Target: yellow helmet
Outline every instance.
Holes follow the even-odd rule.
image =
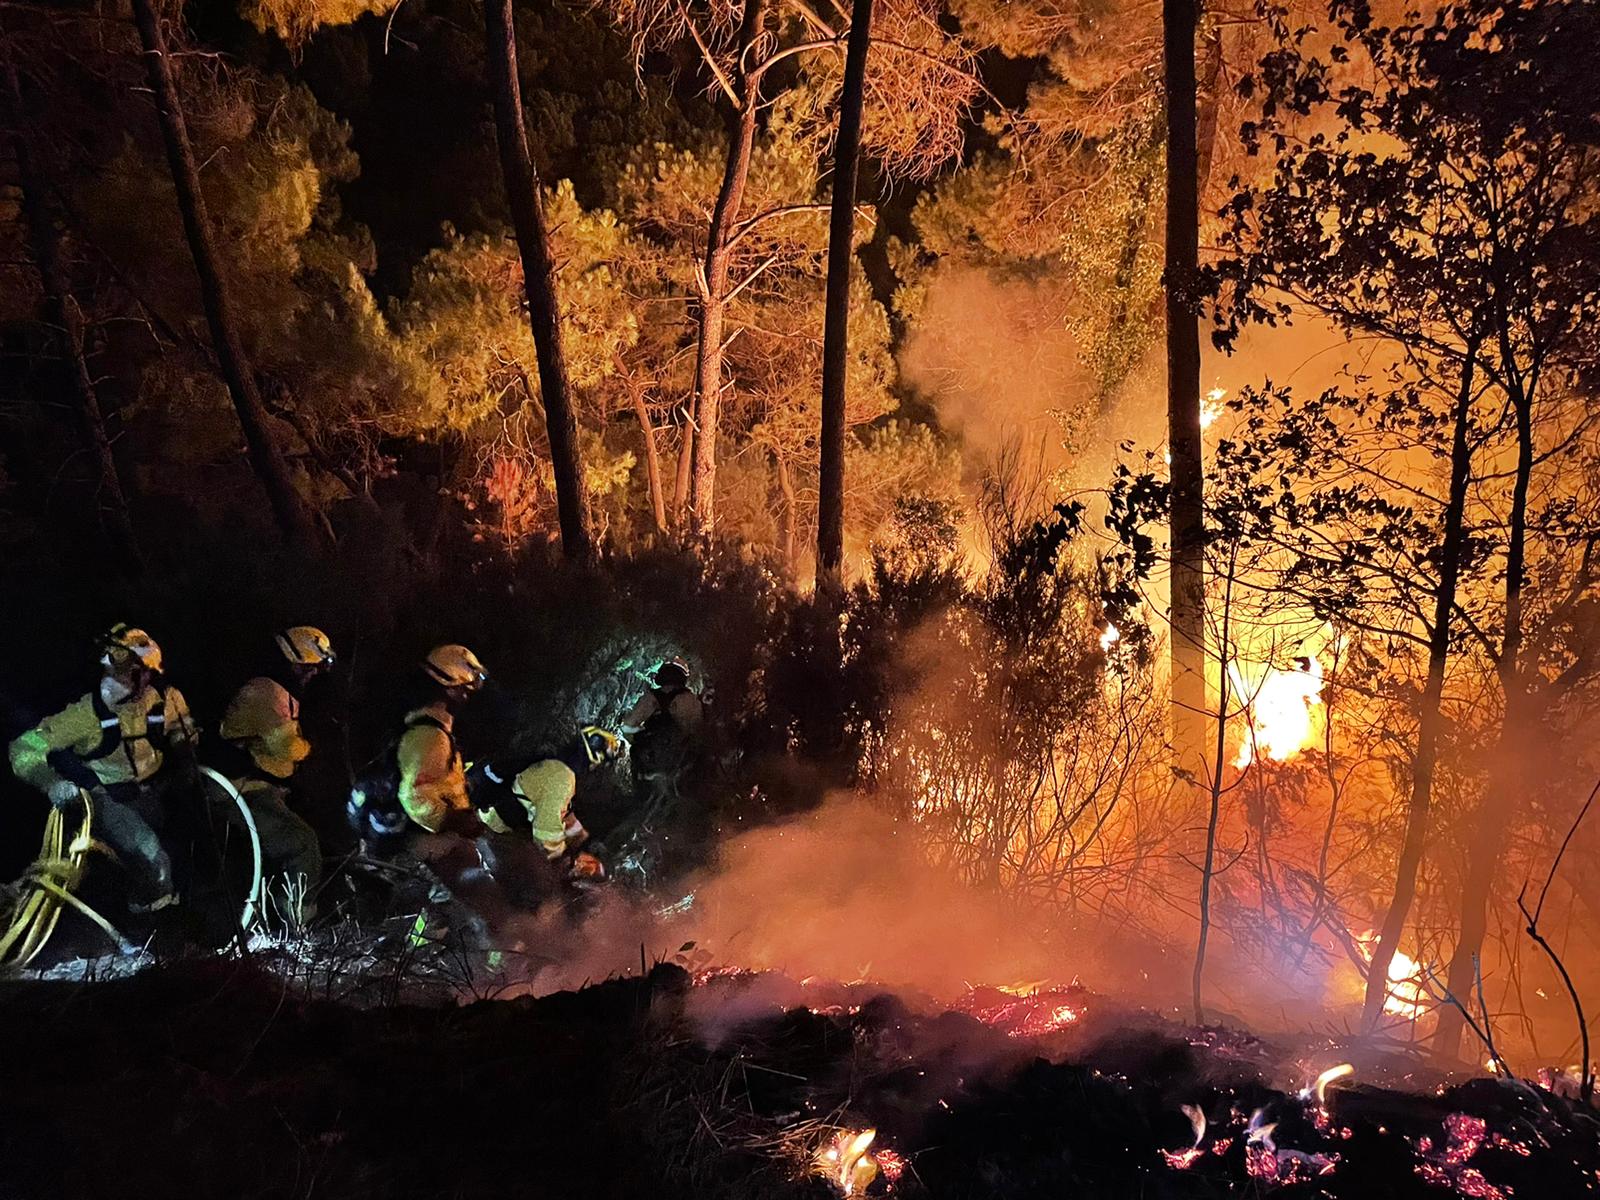
[[[123,623],[117,623],[102,638],[102,663],[108,666],[123,666],[136,657],[147,670],[158,673],[162,670],[162,654],[159,646],[146,631]]]
[[[591,768],[620,758],[623,742],[617,735],[600,727],[591,725],[583,728],[579,734]]]
[[[286,629],[276,635],[275,641],[278,648],[289,663],[302,666],[319,666],[333,663],[336,657],[328,634],[313,626],[295,626]]]
[[[435,648],[424,659],[423,668],[432,679],[444,687],[477,688],[487,679],[487,671],[472,651],[458,644],[446,644]]]

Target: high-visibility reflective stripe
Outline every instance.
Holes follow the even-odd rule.
[[[496,774],[491,764],[485,764],[484,769],[484,774],[488,779],[497,784],[503,785],[505,781],[502,777]]]

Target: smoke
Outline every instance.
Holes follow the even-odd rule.
[[[524,943],[553,957],[537,971],[530,990],[543,993],[639,968],[641,951],[649,961],[677,956],[699,963],[780,972],[793,979],[869,980],[884,987],[954,997],[970,984],[1068,978],[1076,968],[1048,952],[1037,931],[1024,928],[1001,897],[962,884],[926,860],[914,833],[858,796],[836,795],[811,812],[728,838],[721,847],[717,864],[686,880],[678,903],[646,905],[613,893],[575,927],[549,909],[517,930]]]
[[[1060,287],[1050,282],[1003,277],[978,267],[944,268],[930,276],[925,303],[898,359],[903,380],[933,404],[943,425],[962,439],[970,467],[985,467],[1004,454],[1019,450],[1047,474],[1066,462],[1061,415],[1081,409],[1092,397],[1092,380],[1082,366],[1077,341],[1067,328]]]
[[[1056,477],[1067,490],[1104,488],[1124,442],[1155,451],[1163,445],[1166,431],[1165,350],[1159,336],[1114,393],[1101,399],[1068,323],[1070,298],[1060,279],[1006,276],[980,267],[952,266],[933,271],[926,284],[926,299],[898,359],[902,378],[934,407],[942,424],[962,439],[970,470],[986,470],[1008,453],[1022,452],[1024,472]],[[1323,318],[1300,313],[1292,326],[1246,328],[1231,355],[1211,346],[1208,326],[1202,325],[1201,391],[1234,395],[1242,388],[1271,381],[1312,395],[1353,376],[1371,375],[1392,366],[1392,357],[1373,341],[1353,342]]]
[[[961,884],[925,860],[914,833],[859,797],[840,795],[800,818],[747,833],[728,842],[721,869],[695,882],[691,925],[699,942],[747,967],[778,970],[797,978],[815,975],[846,981],[864,979],[946,995],[958,992],[970,981],[1002,982],[1048,974],[1051,966],[1037,939],[1021,929],[999,898]]]

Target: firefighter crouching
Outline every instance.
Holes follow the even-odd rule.
[[[176,775],[179,761],[191,759],[198,735],[181,692],[163,683],[160,646],[145,631],[119,623],[102,638],[102,678],[94,690],[17,738],[8,751],[16,777],[46,793],[53,806],[64,810],[78,801],[80,787],[94,796],[94,837],[111,848],[129,875],[130,911],[155,912],[176,902],[172,862],[159,837],[167,819],[166,795]]]
[[[528,759],[481,763],[470,772],[471,795],[483,824],[496,833],[529,835],[549,863],[565,866],[570,875],[580,878],[599,878],[605,873],[599,860],[582,849],[590,836],[571,809],[579,776],[616,761],[624,745],[618,736],[596,726],[587,726],[562,750]]]
[[[488,677],[476,655],[464,646],[450,644],[434,648],[421,663],[428,695],[405,715],[400,735],[363,773],[351,795],[347,814],[366,851],[382,855],[392,852],[418,835],[472,831],[478,822],[467,791],[464,765],[454,737],[454,717]]]
[[[653,683],[621,721],[622,732],[630,737],[635,793],[645,813],[654,814],[679,795],[686,779],[692,775],[704,748],[705,700],[691,688],[688,664],[681,658],[675,657],[660,664],[654,674]]]
[[[231,753],[225,767],[253,816],[268,874],[284,877],[297,903],[299,920],[307,920],[315,913],[313,898],[320,882],[322,859],[320,843],[311,825],[291,808],[296,771],[313,750],[301,731],[301,702],[309,684],[332,668],[336,658],[328,635],[313,626],[295,626],[281,632],[275,638],[277,657],[269,672],[246,681],[229,704],[219,730]]]

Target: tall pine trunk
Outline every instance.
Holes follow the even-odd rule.
[[[250,461],[266,492],[277,523],[287,536],[309,546],[321,540],[312,513],[296,488],[284,454],[272,434],[269,418],[260,396],[253,368],[244,348],[230,289],[224,276],[200,182],[200,178],[154,0],[133,0],[132,4],[185,233],[200,283],[201,296],[214,349],[244,436]]]
[[[835,147],[825,299],[825,324],[822,367],[818,544],[816,571],[816,589],[837,588],[842,582],[844,523],[844,490],[849,314],[854,218],[866,66],[870,43],[873,0],[853,0],[844,76],[840,96],[839,125]]]
[[[750,68],[765,21],[766,0],[748,0],[740,38],[738,106],[729,116],[729,140],[724,173],[713,212],[700,279],[700,315],[696,361],[694,407],[695,436],[689,499],[691,531],[699,537],[709,536],[715,529],[715,490],[729,276],[733,252],[732,242],[743,201],[757,131],[760,73]]]
[[[1163,0],[1167,199],[1165,261],[1168,427],[1171,489],[1170,508],[1171,578],[1171,728],[1179,764],[1198,777],[1203,762],[1206,709],[1203,550],[1203,469],[1200,418],[1200,357],[1198,319],[1193,296],[1198,267],[1198,228],[1195,47],[1197,0]]]
[[[1362,1019],[1363,1029],[1370,1032],[1378,1026],[1388,989],[1388,973],[1415,898],[1417,880],[1425,850],[1442,719],[1441,703],[1463,547],[1464,514],[1470,476],[1469,422],[1477,349],[1475,343],[1469,346],[1454,412],[1450,478],[1442,540],[1439,552],[1439,578],[1434,597],[1434,615],[1430,631],[1427,677],[1420,703],[1418,740],[1403,843],[1397,869],[1394,894],[1381,927],[1368,972]]]
[[[563,552],[570,560],[589,561],[595,553],[577,431],[562,342],[556,280],[538,181],[528,147],[518,73],[512,0],[484,0],[487,63],[503,179],[522,264],[531,332],[535,344],[540,390],[553,468]]]
[[[123,563],[134,574],[142,570],[143,562],[122,483],[85,352],[85,324],[80,306],[72,293],[66,267],[62,260],[56,221],[48,189],[31,144],[20,80],[8,46],[0,47],[13,129],[12,143],[24,216],[47,307],[68,367],[80,425],[97,473],[97,514],[103,530]]]

